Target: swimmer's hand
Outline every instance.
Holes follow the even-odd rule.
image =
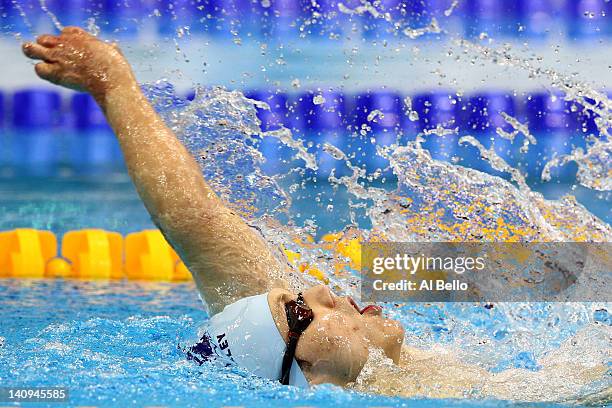
[[[22,47],[24,54],[30,58],[43,61],[35,64],[35,71],[39,77],[55,84],[76,90],[90,93],[101,104],[109,90],[115,87],[134,83],[134,78],[130,66],[116,45],[104,42],[77,27],[67,27],[62,30],[60,35],[40,35],[35,42],[24,43]]]

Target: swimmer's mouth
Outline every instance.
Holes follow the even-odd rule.
[[[363,315],[366,314],[379,314],[382,312],[382,308],[380,306],[374,305],[368,305],[361,309],[359,307],[355,301],[350,296],[346,296],[349,302],[359,313]]]

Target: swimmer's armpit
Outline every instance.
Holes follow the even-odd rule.
[[[206,182],[196,161],[156,113],[142,93],[127,61],[116,46],[99,40],[80,28],[66,27],[59,36],[45,35],[38,38],[36,43],[24,43],[23,50],[28,57],[43,61],[36,65],[36,72],[40,77],[58,85],[88,92],[94,97],[104,112],[120,143],[130,175],[150,215],[191,271],[201,293],[214,313],[220,311],[226,305],[246,296],[262,293],[274,286],[285,286],[284,281],[272,282],[269,276],[279,276],[280,267],[263,240],[237,215],[228,209]]]

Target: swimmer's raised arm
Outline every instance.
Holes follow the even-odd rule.
[[[66,27],[59,36],[47,35],[40,36],[35,43],[25,43],[22,50],[30,58],[42,60],[35,68],[38,76],[55,84],[90,93],[102,108],[121,145],[129,173],[152,219],[179,254],[194,276],[197,286],[214,314],[225,306],[245,296],[262,293],[274,286],[285,286],[284,280],[274,281],[270,276],[278,276],[281,267],[259,235],[223,203],[206,182],[196,161],[157,114],[142,93],[127,61],[116,46],[101,41],[77,27]]]

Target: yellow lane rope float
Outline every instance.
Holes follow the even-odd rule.
[[[53,232],[24,228],[0,232],[0,278],[63,278],[86,279],[117,279],[171,281],[186,281],[192,279],[190,272],[163,236],[159,230],[146,230],[129,234],[123,238],[121,234],[100,229],[84,229],[65,233],[61,241],[61,253],[58,257],[58,240]],[[349,261],[350,266],[358,269],[360,262],[360,239],[346,239],[340,233],[324,235],[320,245],[335,252]],[[285,248],[285,254],[290,263],[300,271],[308,274],[327,284],[328,279],[319,268],[301,260],[301,254]],[[313,238],[308,243],[316,245]]]
[[[17,229],[0,233],[0,277],[21,278],[39,278],[128,279],[166,281],[183,281],[191,279],[191,275],[159,230],[147,230],[129,234],[124,238],[121,234],[98,229],[89,229],[67,232],[63,237],[61,245],[61,256],[57,256],[58,245],[56,236],[52,232],[32,229]]]

